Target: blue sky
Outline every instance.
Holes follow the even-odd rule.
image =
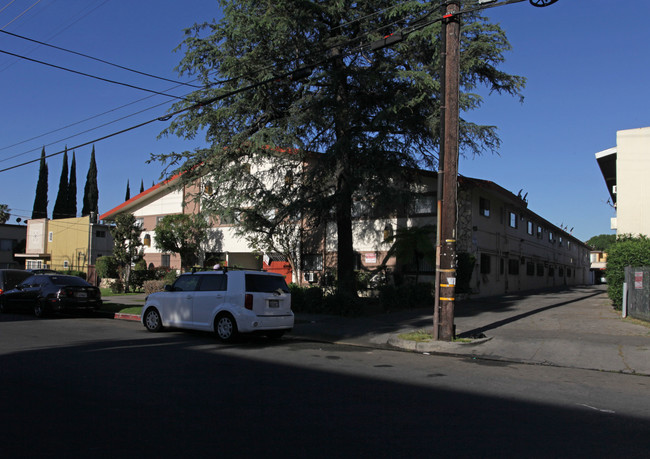
[[[528,78],[523,105],[517,98],[486,94],[483,108],[463,115],[468,120],[497,126],[502,142],[500,154],[461,159],[459,169],[462,175],[492,180],[510,191],[528,193],[529,208],[554,224],[574,228],[573,234],[583,241],[596,234],[611,234],[610,219],[616,214],[607,203],[608,194],[593,155],[615,145],[617,130],[650,126],[649,43],[650,2],[643,0],[561,0],[548,8],[534,8],[526,2],[489,9],[486,16],[503,27],[513,48],[501,69]],[[0,113],[0,170],[38,157],[44,144],[47,155],[163,115],[169,105],[169,98],[102,82],[0,54],[0,94],[3,109]],[[36,0],[0,1],[0,29],[170,79],[180,79],[174,69],[183,54],[171,51],[182,41],[184,28],[219,15],[216,0],[137,0],[42,0],[20,17]],[[166,124],[160,122],[95,144],[99,172],[100,214],[122,203],[129,179],[132,196],[138,193],[141,179],[146,188],[160,179],[160,164],[145,164],[151,153],[190,150],[204,146],[203,139],[156,138]],[[0,49],[157,91],[165,91],[175,84],[134,74],[1,34]],[[11,223],[31,216],[39,163],[0,173],[0,201],[12,209]],[[92,146],[76,148],[79,211]],[[63,157],[49,157],[49,213],[56,199]],[[72,135],[159,104],[164,105],[64,141]],[[35,139],[27,140],[94,116],[92,120]],[[180,87],[171,92],[180,96],[187,91]]]

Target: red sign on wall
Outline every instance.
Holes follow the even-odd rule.
[[[643,272],[635,272],[635,289],[643,289]]]

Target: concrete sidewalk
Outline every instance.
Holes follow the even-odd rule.
[[[320,315],[296,314],[296,324],[290,337],[381,348],[399,348],[423,353],[456,355],[515,362],[650,375],[650,326],[622,319],[612,308],[606,293],[606,286],[589,286],[567,290],[521,295],[512,295],[459,302],[454,310],[457,336],[486,336],[471,343],[449,343],[443,342],[421,343],[399,339],[398,334],[419,330],[432,331],[432,308],[396,312],[361,318],[346,318]]]

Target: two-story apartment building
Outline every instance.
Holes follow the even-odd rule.
[[[486,296],[518,291],[589,283],[589,247],[566,231],[554,225],[528,208],[528,203],[522,196],[516,195],[492,182],[473,178],[459,177],[459,208],[457,252],[470,254],[476,262],[470,282],[471,291]]]
[[[484,296],[531,289],[589,283],[589,248],[570,234],[531,211],[524,199],[489,181],[460,177],[459,182],[459,210],[457,251],[467,255],[474,260],[469,287],[472,294]],[[361,199],[356,199],[353,208],[353,247],[357,255],[357,269],[371,271],[385,265],[390,273],[400,273],[402,278],[417,276],[419,281],[433,281],[436,277],[434,260],[419,260],[416,267],[412,258],[384,260],[391,246],[390,237],[402,228],[436,227],[437,177],[436,172],[420,171],[414,205],[390,215],[375,215]],[[141,237],[145,246],[145,259],[150,266],[167,266],[179,270],[181,262],[176,255],[162,253],[154,244],[154,230],[157,222],[165,215],[200,211],[201,204],[193,200],[201,186],[178,187],[177,177],[152,187],[100,216],[103,221],[109,222],[122,212],[132,213],[141,223],[143,231]],[[276,254],[258,253],[244,237],[237,235],[234,223],[216,220],[213,224],[200,261],[208,267],[215,260],[224,261],[229,265],[256,269],[267,268],[272,261],[279,261]],[[330,223],[323,229],[309,231],[305,228],[297,271],[289,274],[295,283],[317,282],[336,265],[337,234],[335,223]],[[430,235],[432,246],[435,242],[435,230]]]

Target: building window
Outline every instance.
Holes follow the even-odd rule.
[[[566,273],[566,274],[569,279],[572,275],[572,273],[571,268],[567,268]]]
[[[168,254],[162,254],[161,257],[161,266],[164,267],[170,267],[170,255]]]
[[[560,267],[558,270],[559,277],[564,277],[564,268]]]
[[[559,240],[559,247],[562,247],[563,245],[563,239],[560,235]]]
[[[489,200],[484,198],[480,198],[479,201],[479,214],[485,217],[489,217],[490,215],[490,202]]]
[[[323,271],[323,258],[321,254],[303,254],[302,259],[302,269],[305,271]]]
[[[68,268],[69,270],[69,262],[68,260],[64,260],[63,264],[63,268],[67,270]]]
[[[543,229],[542,227],[538,225],[537,228],[537,237],[538,239],[542,239],[543,237]]]
[[[509,212],[509,226],[512,228],[518,228],[518,223],[517,214],[513,212]]]
[[[532,262],[527,262],[527,275],[529,276],[533,276],[535,273],[535,264]]]
[[[541,276],[540,277],[544,275],[544,264],[542,263],[537,263],[536,268],[537,272],[537,276]]]
[[[508,274],[513,275],[518,275],[519,273],[519,260],[515,259],[509,259],[508,262]]]
[[[106,231],[102,230],[97,230],[96,233],[96,237],[99,238],[105,238],[106,236]]]
[[[549,267],[548,270],[548,276],[550,277],[554,277],[554,269],[553,267]]]
[[[491,258],[489,254],[481,254],[480,263],[480,270],[481,274],[489,274],[491,270],[490,264]]]
[[[435,194],[428,194],[426,195],[418,195],[415,197],[413,209],[415,215],[435,215],[436,213],[437,202]]]
[[[135,225],[140,228],[143,228],[144,226],[144,219],[142,218],[136,218],[135,221]]]
[[[530,235],[534,235],[534,225],[532,221],[528,221],[527,224],[527,233]]]
[[[554,241],[554,235],[552,231],[549,231],[549,235],[548,238],[549,242],[553,243]]]

